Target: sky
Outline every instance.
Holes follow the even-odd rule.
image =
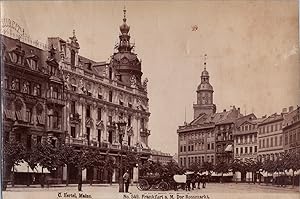
[[[107,61],[113,52],[114,45],[118,41],[119,27],[122,23],[124,3],[127,10],[127,22],[130,26],[131,41],[135,43],[136,47],[135,52],[142,61],[143,78],[148,77],[148,95],[151,115],[149,125],[151,132],[149,143],[152,148],[173,154],[177,152],[177,135],[176,131],[179,125],[183,125],[184,121],[190,122],[193,118],[193,105],[196,101],[196,89],[199,84],[204,60],[203,55],[207,54],[207,69],[210,75],[210,81],[214,89],[214,102],[217,107],[217,111],[228,109],[233,105],[240,107],[242,114],[254,112],[257,117],[274,113],[280,113],[284,107],[300,105],[300,88],[298,4],[297,0],[283,1],[262,0],[258,1],[235,0],[229,1],[206,1],[201,1],[70,1],[40,2],[36,1],[24,2],[20,1],[10,2],[1,2],[1,17],[7,17],[17,22],[34,39],[45,42],[47,37],[57,36],[66,39],[71,36],[74,28],[80,47],[79,54],[96,61]],[[193,31],[193,27],[198,26],[197,30]]]

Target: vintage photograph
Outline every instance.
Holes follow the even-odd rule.
[[[300,198],[300,77],[299,34],[299,0],[266,0],[116,1],[82,1],[0,1],[0,45],[2,122],[1,127],[2,158],[1,191],[3,199],[77,199],[81,198],[102,199],[199,199],[230,198]]]

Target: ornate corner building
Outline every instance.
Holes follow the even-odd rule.
[[[48,37],[49,53],[6,36],[1,36],[3,48],[1,58],[4,62],[5,74],[4,78],[5,120],[4,124],[6,139],[13,135],[19,140],[26,141],[29,148],[32,142],[40,142],[44,139],[51,139],[54,146],[60,141],[67,143],[79,150],[83,147],[99,148],[105,154],[109,154],[118,162],[120,153],[124,150],[138,151],[142,160],[147,160],[150,156],[150,149],[147,144],[150,131],[148,127],[149,115],[149,100],[147,94],[147,77],[142,81],[141,61],[133,51],[134,46],[130,41],[129,27],[126,22],[126,10],[124,10],[123,22],[120,27],[119,43],[116,47],[116,51],[108,62],[98,62],[79,55],[80,44],[76,37],[75,32],[67,40],[57,37]],[[94,168],[83,171],[82,180],[91,180],[103,182],[110,181],[118,181],[119,173],[116,168],[111,180],[106,171]],[[70,166],[70,184],[77,179],[77,168]],[[57,175],[61,174],[62,181],[66,180],[67,168],[62,168]],[[133,180],[137,180],[137,167],[131,172]]]

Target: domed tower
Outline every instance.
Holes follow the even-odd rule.
[[[129,35],[130,26],[127,25],[126,20],[127,22],[126,15],[126,9],[123,10],[124,13],[123,24],[120,25],[120,29],[119,42],[117,46],[116,45],[117,52],[112,55],[112,60],[111,58],[110,66],[114,68],[116,72],[116,78],[120,81],[124,83],[124,84],[131,85],[132,85],[134,81],[134,85],[138,87],[138,88],[141,87],[141,78],[143,73],[141,71],[141,62],[138,58],[136,54],[132,52],[134,47],[134,45],[130,43],[130,33]]]
[[[197,91],[197,103],[193,105],[194,111],[194,118],[198,117],[199,115],[203,113],[207,114],[211,114],[216,112],[216,106],[217,105],[213,104],[213,92],[214,92],[213,88],[209,82],[209,74],[207,70],[206,69],[206,61],[204,63],[204,70],[202,71],[201,78],[201,82],[198,87],[196,93]],[[206,60],[206,55],[205,54],[205,58]]]

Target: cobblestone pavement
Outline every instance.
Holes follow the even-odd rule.
[[[63,186],[52,187],[43,189],[37,186],[35,187],[22,187],[8,188],[3,194],[3,199],[75,199],[85,198],[102,199],[102,198],[109,199],[119,198],[122,199],[182,199],[223,198],[265,198],[270,199],[285,198],[300,199],[300,192],[299,187],[292,188],[290,187],[281,187],[253,184],[242,184],[226,183],[222,184],[216,183],[209,183],[205,189],[196,189],[188,192],[183,190],[176,191],[161,191],[157,190],[141,191],[134,185],[130,186],[130,194],[118,193],[118,185],[115,184],[111,185],[92,185],[94,186],[84,185],[82,192],[77,192],[77,185],[71,185],[67,187]]]

